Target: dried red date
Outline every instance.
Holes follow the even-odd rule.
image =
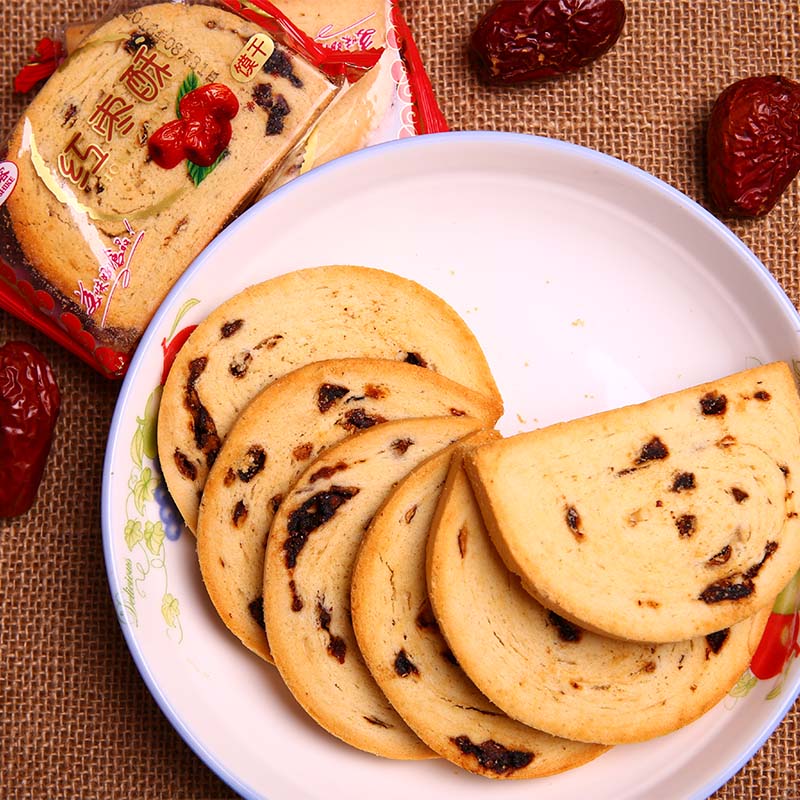
[[[29,510],[33,503],[45,466],[60,405],[60,395],[52,370],[43,355],[31,345],[21,342],[8,342],[0,348],[0,517],[18,516]]]
[[[730,85],[718,97],[712,109],[707,132],[707,165],[709,188],[713,202],[722,213],[752,217],[762,216],[771,210],[800,170],[800,84],[778,75],[745,78]]]
[[[615,44],[623,28],[626,14],[623,0],[499,0],[480,20],[470,39],[469,48],[470,57],[480,76],[489,83],[509,84],[544,79],[576,70],[600,57]]]

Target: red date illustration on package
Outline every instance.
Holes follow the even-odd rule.
[[[151,135],[148,141],[148,153],[153,162],[165,169],[171,169],[188,159],[190,176],[197,186],[216,165],[230,142],[232,131],[230,122],[239,112],[239,103],[234,93],[224,84],[215,83],[197,86],[197,78],[192,72],[179,90],[178,109],[179,118],[164,124]]]

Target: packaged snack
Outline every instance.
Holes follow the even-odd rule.
[[[88,28],[70,27],[64,45],[38,43],[38,60],[19,83],[23,89],[69,53],[32,101],[0,155],[0,306],[35,325],[109,376],[122,377],[139,337],[167,292],[193,259],[232,218],[265,192],[321,162],[369,144],[420,132],[401,49],[410,37],[397,34],[398,10],[389,0],[337,4],[330,18],[327,4],[286,0],[278,8],[265,0],[229,0],[213,5],[184,1],[147,4],[118,2],[101,22]],[[444,128],[441,118],[430,129]]]
[[[112,374],[122,373],[128,355],[163,297],[185,268],[232,216],[253,197],[336,93],[337,86],[309,61],[265,33],[258,25],[225,10],[198,4],[160,3],[118,13],[91,32],[45,84],[11,134],[3,167],[13,184],[0,214],[4,279],[43,308]]]
[[[351,0],[334,4],[322,3],[317,0],[278,0],[279,7],[318,43],[335,52],[352,53],[378,48],[383,52],[375,65],[355,82],[346,81],[340,91],[272,181],[263,188],[261,196],[294,177],[335,158],[368,146],[424,133],[446,131],[447,126],[433,95],[431,87],[410,33],[395,0]]]

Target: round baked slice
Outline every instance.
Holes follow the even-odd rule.
[[[202,577],[221,619],[248,648],[267,660],[272,660],[264,630],[262,592],[266,539],[274,513],[284,497],[311,461],[327,448],[353,433],[393,419],[433,416],[470,416],[491,428],[501,411],[496,401],[429,370],[406,363],[381,359],[345,359],[313,363],[298,369],[269,385],[253,400],[233,425],[207,478],[198,518],[197,545]]]
[[[499,434],[481,431],[438,453],[418,466],[397,486],[373,520],[362,543],[354,570],[351,596],[353,625],[358,644],[373,677],[398,713],[433,751],[464,769],[492,778],[518,779],[540,777],[579,766],[605,752],[605,746],[574,742],[554,737],[512,720],[486,699],[460,669],[439,630],[428,599],[426,579],[426,543],[431,522],[447,474],[453,451]]]
[[[800,567],[800,399],[789,367],[780,361],[629,407],[527,433],[476,449],[466,463],[493,540],[507,565],[522,577],[526,588],[544,605],[581,626],[616,637],[653,642],[677,641],[709,634],[732,625],[767,607]]]
[[[441,629],[461,667],[485,695],[512,717],[551,734],[577,740],[617,744],[641,741],[665,734],[691,722],[720,701],[746,669],[764,629],[769,611],[763,610],[728,629],[678,643],[647,644],[608,638],[582,629],[540,605],[521,585],[519,579],[505,567],[488,535],[468,479],[460,465],[454,461],[429,535],[427,572],[430,600]]]
[[[426,367],[501,403],[497,388],[479,344],[462,319],[443,300],[417,283],[385,271],[355,266],[324,266],[292,272],[251,287],[222,304],[201,323],[178,353],[165,385],[160,406],[158,429],[159,456],[166,483],[189,529],[195,530],[200,496],[210,467],[235,419],[262,388],[292,370],[315,361],[353,357],[384,358]]]
[[[397,481],[425,459],[481,427],[480,421],[463,416],[390,421],[352,436],[329,449],[313,462],[284,500],[274,518],[268,540],[264,576],[264,606],[266,629],[275,663],[293,696],[322,727],[351,745],[374,754],[402,759],[431,757],[431,753],[394,710],[369,673],[356,642],[350,617],[351,574],[359,545],[370,521]]]

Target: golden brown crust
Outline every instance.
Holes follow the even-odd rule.
[[[435,752],[466,770],[491,778],[524,779],[549,775],[579,766],[605,752],[607,747],[573,742],[553,737],[512,720],[482,695],[457,664],[433,616],[427,592],[425,554],[428,532],[454,451],[497,437],[496,431],[480,431],[422,463],[397,486],[373,520],[359,550],[353,576],[352,595],[352,619],[358,642],[370,671],[399,714]]]
[[[262,621],[261,602],[266,538],[274,513],[301,473],[320,453],[360,429],[400,418],[465,414],[478,419],[487,427],[495,423],[500,412],[495,402],[436,373],[406,363],[380,359],[347,359],[313,363],[298,369],[272,383],[251,402],[229,432],[205,484],[197,527],[197,548],[203,580],[222,621],[250,649],[267,660],[271,659]]]
[[[588,632],[543,608],[506,568],[489,538],[467,477],[457,462],[451,470],[430,536],[428,552],[428,582],[432,605],[442,630],[461,667],[487,696],[506,713],[532,726],[569,739],[617,744],[641,741],[667,733],[691,722],[722,699],[747,667],[769,616],[768,608],[724,631],[687,641],[654,645],[613,639]]]
[[[540,602],[583,627],[620,638],[656,642],[678,641],[724,629],[768,606],[800,565],[800,524],[795,493],[800,479],[800,402],[789,367],[779,362],[633,406],[523,434],[478,450],[465,462],[493,539],[504,560]]]
[[[468,417],[451,417],[390,421],[354,435],[325,451],[303,474],[276,514],[269,533],[264,576],[264,610],[266,627],[275,663],[292,694],[313,718],[328,731],[357,748],[396,759],[430,757],[430,750],[414,735],[381,692],[364,663],[353,632],[350,617],[351,574],[359,544],[370,521],[388,495],[393,485],[424,459],[480,428],[482,423]]]
[[[294,271],[249,288],[217,307],[193,333],[178,354],[165,385],[160,408],[158,430],[159,453],[167,485],[188,526],[194,530],[199,500],[210,466],[235,419],[262,388],[293,369],[321,359],[356,357],[383,358],[420,364],[488,397],[501,412],[501,400],[485,357],[475,337],[452,308],[418,283],[381,270],[350,266],[327,266]],[[181,472],[174,459],[179,452],[193,469]]]

